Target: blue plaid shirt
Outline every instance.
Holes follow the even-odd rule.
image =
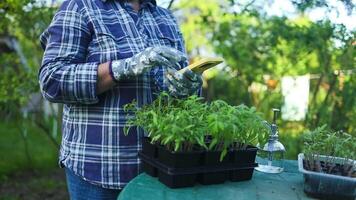
[[[50,25],[41,36],[41,43],[45,50],[41,68],[39,72],[39,78],[42,94],[50,102],[64,103],[62,131],[63,132],[60,153],[60,163],[88,181],[106,188],[121,189],[140,172],[140,161],[137,154],[141,147],[141,138],[144,132],[139,129],[132,129],[128,137],[123,135],[123,126],[129,116],[123,110],[124,105],[136,99],[139,106],[150,103],[154,100],[157,93],[165,88],[162,81],[163,67],[159,66],[150,72],[131,80],[122,81],[108,91],[100,95],[96,93],[98,65],[107,61],[128,58],[150,46],[157,46],[161,45],[170,46],[184,52],[184,45],[181,33],[175,19],[169,10],[156,6],[155,0],[143,0],[140,11],[136,12],[128,4],[113,0],[68,0],[63,3]]]

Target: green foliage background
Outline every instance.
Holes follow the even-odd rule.
[[[356,131],[355,121],[356,111],[355,99],[356,95],[355,72],[355,42],[356,30],[347,30],[343,24],[334,24],[328,20],[313,22],[307,18],[304,12],[309,8],[327,6],[327,1],[293,1],[299,13],[298,17],[293,18],[270,16],[259,10],[259,5],[253,1],[240,7],[245,8],[238,12],[230,8],[238,1],[228,1],[208,0],[204,5],[196,1],[183,0],[177,7],[183,12],[182,16],[186,16],[183,21],[182,28],[187,44],[188,51],[192,54],[198,54],[203,49],[207,48],[224,58],[227,66],[221,71],[212,71],[206,76],[209,78],[205,94],[209,100],[222,99],[234,104],[239,104],[243,103],[250,106],[256,106],[258,110],[266,114],[265,117],[271,119],[271,107],[281,108],[283,101],[281,94],[279,81],[284,75],[292,76],[310,74],[318,74],[318,79],[312,79],[308,115],[304,122],[279,122],[283,129],[293,127],[291,135],[295,134],[308,128],[314,128],[321,124],[327,124],[331,129],[342,130],[355,135]],[[276,88],[269,88],[264,91],[254,92],[247,89],[256,83],[266,86],[265,75],[278,82]],[[351,13],[355,11],[351,4]],[[354,74],[347,74],[350,70]]]
[[[21,50],[25,57],[28,66],[24,66],[16,52],[12,51],[8,52],[0,51],[0,111],[1,109],[0,116],[4,118],[4,114],[12,113],[17,115],[20,107],[27,103],[30,95],[34,92],[38,92],[39,90],[37,75],[43,52],[40,47],[39,38],[40,35],[49,24],[55,12],[56,8],[52,7],[43,7],[45,6],[35,4],[36,0],[4,0],[0,2],[0,37],[8,37],[16,39],[19,43],[21,47]]]

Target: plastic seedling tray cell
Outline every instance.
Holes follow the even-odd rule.
[[[304,154],[298,154],[298,162],[299,170],[304,176],[304,191],[309,195],[316,198],[327,199],[341,199],[345,200],[349,199],[352,200],[356,199],[356,178],[342,176],[311,171],[304,169],[303,161],[304,159]],[[322,160],[327,158],[327,156],[318,156]],[[341,158],[336,158],[335,161],[341,163]],[[356,161],[353,161],[355,165]]]
[[[167,186],[171,188],[176,188],[191,187],[195,185],[197,175],[195,174],[176,175],[171,175],[164,172],[165,171],[158,170],[158,179]]]
[[[164,165],[171,168],[185,168],[196,167],[200,165],[202,151],[182,152],[171,152],[162,146],[158,147],[158,161]],[[161,182],[170,187],[173,188],[190,187],[194,185],[196,181],[196,174],[185,174],[180,175],[168,174],[162,171],[163,170],[158,170],[158,177]]]
[[[151,142],[150,138],[146,137],[144,137],[142,141],[142,151],[148,156],[153,158],[157,158],[157,149],[156,145],[152,144],[151,144],[150,140]]]
[[[227,180],[229,176],[229,172],[225,171],[220,171],[222,172],[211,172],[203,173],[199,175],[199,183],[201,183],[203,185],[219,184],[223,183]]]
[[[199,182],[204,185],[217,184],[223,183],[227,180],[229,176],[229,172],[227,171],[220,171],[216,172],[213,172],[203,173],[199,175]],[[203,165],[206,166],[212,166],[219,167],[230,163],[230,161],[229,154],[226,155],[222,161],[220,161],[220,159],[221,151],[208,151],[204,153],[203,158]]]
[[[152,158],[157,158],[157,149],[156,145],[152,144],[151,145],[150,138],[146,137],[143,137],[142,144],[142,150],[145,154],[146,155]],[[150,165],[146,162],[142,162],[142,167],[143,171],[144,171],[148,174],[154,177],[158,177],[156,176],[158,175],[157,168],[151,165]]]
[[[201,164],[201,159],[202,151],[181,152],[171,152],[162,146],[158,146],[158,161],[165,165],[172,168],[186,168],[200,166]]]
[[[232,163],[235,164],[246,164],[255,163],[255,160],[257,152],[257,148],[252,146],[248,146],[246,150],[241,150],[231,151],[230,154],[230,158]],[[238,170],[234,170],[230,171],[229,177],[230,181],[234,182],[241,181],[249,180],[252,178],[253,172],[254,169],[240,169]]]
[[[253,175],[254,169],[255,168],[250,168],[246,169],[242,169],[234,170],[230,171],[229,178],[229,180],[233,182],[244,181],[251,180]]]
[[[151,165],[144,161],[142,161],[142,170],[149,175],[153,177],[157,177],[158,175],[158,173],[157,168]]]
[[[258,148],[252,146],[248,146],[245,150],[239,150],[231,151],[230,154],[230,158],[232,163],[254,163],[255,161],[256,156]]]
[[[173,168],[162,163],[157,159],[153,159],[153,158],[146,155],[143,152],[139,154],[144,163],[146,163],[148,167],[143,169],[147,174],[151,175],[151,171],[149,171],[153,168],[157,170],[156,174],[157,174],[159,181],[163,183],[167,186],[171,188],[191,187],[195,185],[197,174],[195,173],[189,173],[189,168]],[[183,169],[183,171],[183,173],[175,173],[174,169]],[[188,169],[188,173],[185,169]],[[163,155],[165,154],[161,154],[161,156]],[[157,176],[152,176],[155,177]]]

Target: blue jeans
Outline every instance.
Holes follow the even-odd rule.
[[[84,180],[80,177],[76,175],[70,170],[66,168],[65,169],[66,177],[67,181],[67,185],[69,194],[71,200],[116,200],[121,190],[109,189],[103,188],[99,186],[95,185],[92,184]]]

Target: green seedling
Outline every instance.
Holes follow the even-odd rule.
[[[169,96],[165,93],[162,93],[152,104],[139,108],[136,107],[136,103],[134,102],[125,106],[125,111],[133,111],[135,114],[135,118],[130,119],[125,126],[125,134],[128,134],[130,127],[137,126],[143,128],[148,133],[148,137],[150,137],[152,143],[156,143],[164,145],[168,150],[177,152],[178,151],[192,151],[194,147],[207,149],[204,139],[207,128],[204,117],[207,108],[207,104],[202,102],[202,98],[195,96],[188,97],[187,99],[176,99]]]
[[[167,149],[173,152],[182,151],[191,151],[195,149],[215,150],[222,151],[220,161],[224,158],[229,150],[233,149],[237,150],[242,149],[246,149],[248,144],[255,145],[258,143],[264,143],[268,135],[268,129],[264,124],[263,120],[254,108],[249,108],[243,105],[237,106],[232,106],[221,100],[214,101],[209,104],[204,102],[202,98],[194,95],[184,99],[175,99],[163,92],[152,104],[146,105],[140,108],[137,107],[135,102],[126,105],[124,109],[128,112],[133,112],[136,117],[129,119],[125,127],[125,134],[128,134],[130,128],[135,126],[143,128],[148,134],[152,143],[164,145]],[[205,142],[208,135],[211,140],[209,142]]]
[[[340,173],[345,176],[350,176],[355,177],[355,172],[356,168],[355,164],[353,160],[356,160],[356,138],[351,135],[341,131],[332,131],[327,129],[326,125],[322,125],[324,126],[319,127],[312,131],[308,131],[303,134],[304,149],[305,159],[306,168],[310,170],[320,172],[332,174],[335,173]],[[328,157],[322,160],[320,159],[320,154]],[[342,158],[342,161],[336,162],[336,157]],[[338,167],[338,164],[342,166],[343,170]],[[336,168],[338,168],[339,172],[335,172]]]
[[[212,140],[209,146],[209,150],[218,150],[222,151],[220,158],[221,161],[229,150],[241,150],[246,149],[248,145],[255,145],[258,143],[263,143],[265,142],[269,132],[268,128],[264,124],[264,122],[259,113],[257,113],[255,108],[249,108],[245,105],[235,106],[228,105],[225,101],[218,100],[211,103],[208,109],[209,110],[207,116],[208,125]]]

